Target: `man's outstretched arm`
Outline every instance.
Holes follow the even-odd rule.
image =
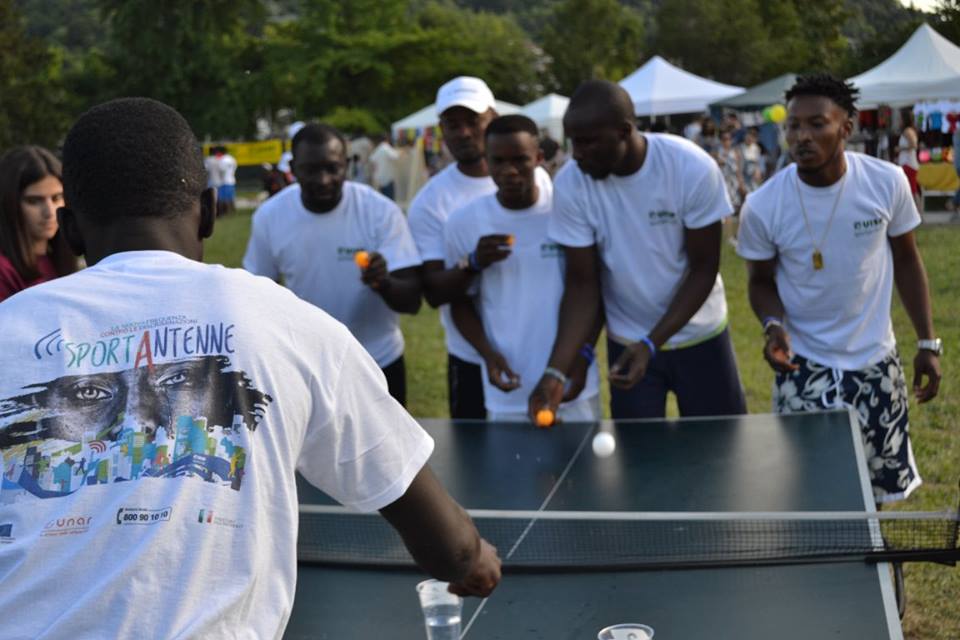
[[[423,466],[403,496],[379,511],[398,532],[418,565],[433,577],[452,583],[449,590],[460,595],[486,597],[496,588],[501,578],[501,562],[496,549],[480,536],[470,517],[460,505],[452,499],[436,478],[428,466]]]

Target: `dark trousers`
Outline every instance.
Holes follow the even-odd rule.
[[[452,419],[486,419],[481,366],[463,360],[448,353],[448,394],[450,415]]]
[[[402,355],[396,360],[382,369],[387,381],[389,394],[399,402],[402,406],[406,406],[406,381],[404,357]]]
[[[745,414],[746,410],[745,396],[740,381],[729,332],[726,328],[722,333],[713,338],[689,347],[658,352],[650,362],[644,378],[631,389],[623,390],[611,386],[611,414],[614,419],[659,418],[665,417],[667,392],[672,391],[676,395],[680,416],[711,416]],[[608,359],[611,364],[617,361],[625,347],[608,339]]]

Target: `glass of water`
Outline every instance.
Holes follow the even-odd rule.
[[[448,583],[430,579],[419,583],[416,588],[424,616],[428,640],[459,640],[461,624],[462,598],[448,591]]]
[[[628,623],[613,625],[601,630],[598,635],[598,640],[652,640],[654,636],[654,631],[651,627],[641,624]]]

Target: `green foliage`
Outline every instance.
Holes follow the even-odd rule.
[[[60,54],[41,40],[26,34],[24,21],[11,0],[0,0],[0,151],[19,144],[38,144],[55,149],[67,127],[68,121],[65,92],[60,71],[62,66]]]
[[[352,130],[383,130],[391,122],[431,102],[439,85],[460,73],[483,77],[500,99],[522,104],[551,90],[568,93],[586,78],[621,79],[653,53],[660,53],[689,70],[725,82],[750,85],[783,73],[828,69],[848,77],[878,63],[897,49],[923,19],[949,38],[960,43],[960,0],[942,0],[936,17],[903,6],[895,0],[584,0],[84,0],[0,0],[0,142],[27,140],[55,144],[72,118],[93,104],[122,95],[148,95],[172,104],[186,116],[199,136],[222,139],[252,136],[257,118],[282,121],[290,110],[297,119],[333,118]]]
[[[277,26],[268,44],[270,64],[279,91],[301,117],[313,117],[339,107],[366,109],[384,124],[432,102],[438,86],[455,75],[467,74],[483,77],[501,100],[526,101],[539,95],[536,52],[523,31],[510,18],[458,9],[450,4],[428,3],[413,10],[405,0],[326,0],[313,4],[297,21]]]
[[[112,71],[113,82],[107,92],[115,96],[132,95],[152,97],[172,105],[186,117],[200,136],[221,137],[252,132],[255,123],[251,113],[258,105],[249,104],[248,89],[255,79],[250,79],[255,70],[243,67],[253,40],[246,27],[258,19],[261,4],[255,0],[173,0],[161,3],[150,0],[100,0],[99,7],[110,30],[104,49],[104,61]]]
[[[776,3],[757,0],[664,0],[657,15],[658,31],[655,48],[689,71],[726,82],[747,86],[761,82],[782,73],[815,70],[840,71],[845,63],[848,43],[841,29],[849,14],[843,5],[832,0],[785,0]],[[721,51],[724,55],[710,55]]]
[[[760,16],[758,0],[664,0],[657,15],[658,29],[655,50],[690,72],[734,84],[751,85],[764,71],[765,56],[770,49],[769,37]],[[720,52],[724,55],[711,55],[707,52]]]
[[[645,42],[643,18],[638,12],[613,0],[565,0],[555,7],[543,31],[543,50],[552,60],[551,68],[555,90],[569,95],[581,81],[594,78],[619,80],[634,70],[642,59]]]
[[[938,8],[937,19],[933,25],[939,33],[949,39],[956,44],[960,44],[960,0],[941,0]]]
[[[371,135],[381,133],[389,128],[389,123],[381,123],[369,110],[357,108],[337,107],[332,111],[319,119],[323,122],[332,125],[342,132],[349,134],[364,134]]]

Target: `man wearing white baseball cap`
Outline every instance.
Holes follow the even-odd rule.
[[[456,161],[432,178],[413,200],[408,215],[409,226],[423,261],[422,274],[425,297],[430,305],[441,309],[441,322],[445,329],[448,354],[448,387],[450,415],[455,419],[485,419],[481,364],[480,355],[457,330],[452,321],[448,303],[464,295],[474,275],[480,266],[468,259],[451,269],[445,269],[444,227],[449,214],[478,197],[494,193],[497,187],[489,175],[485,157],[484,135],[487,126],[496,116],[494,95],[484,81],[476,77],[460,76],[449,81],[438,89],[436,107],[444,142]],[[484,252],[478,251],[471,254],[475,256]]]

